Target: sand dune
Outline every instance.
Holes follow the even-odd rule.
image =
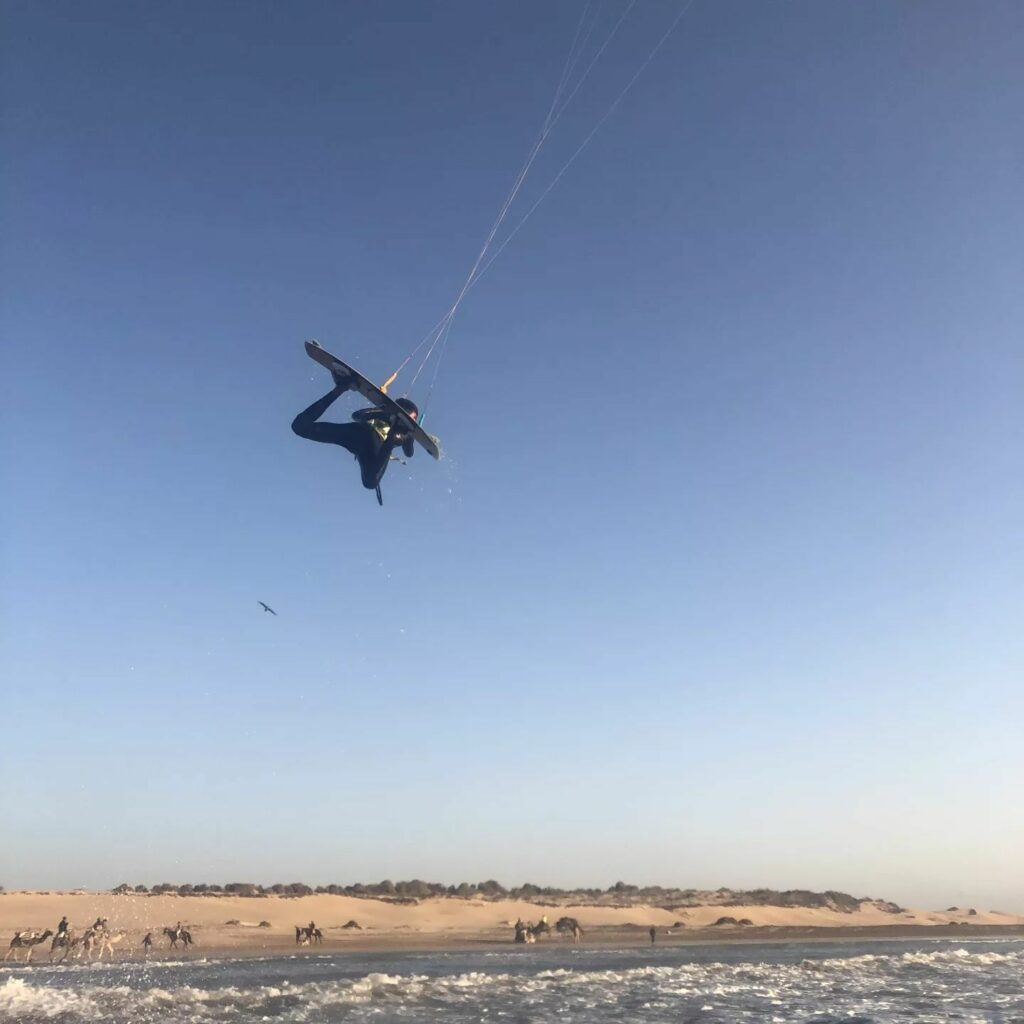
[[[518,917],[536,922],[545,914],[552,923],[564,914],[576,917],[586,931],[656,927],[662,934],[672,928],[677,935],[712,928],[722,916],[748,920],[756,928],[825,928],[837,930],[902,926],[939,926],[967,922],[972,926],[1024,926],[1024,916],[984,911],[968,916],[967,909],[952,911],[909,910],[895,915],[876,904],[864,904],[852,914],[821,908],[762,906],[702,906],[671,910],[639,904],[626,907],[552,907],[526,901],[465,899],[442,897],[404,904],[347,896],[322,894],[298,897],[270,896],[261,898],[160,895],[10,892],[0,895],[0,945],[17,930],[54,928],[61,915],[67,915],[74,929],[83,929],[99,916],[109,918],[111,927],[141,935],[181,921],[192,930],[199,948],[272,947],[293,942],[294,928],[314,920],[324,933],[328,945],[358,945],[371,941],[453,941],[457,939],[511,941],[510,924]],[[746,929],[737,925],[716,928],[716,933],[741,935]],[[349,920],[357,920],[362,930],[343,930]]]

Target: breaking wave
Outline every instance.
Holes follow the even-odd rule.
[[[636,951],[588,958],[587,951],[556,966],[510,954],[497,972],[493,955],[466,955],[461,959],[493,969],[451,971],[453,957],[415,959],[416,970],[344,975],[353,965],[346,957],[209,962],[205,970],[192,962],[147,969],[134,965],[115,965],[115,970],[19,970],[0,973],[0,1020],[70,1024],[96,1021],[173,1024],[192,1022],[314,1022],[424,1019],[461,1022],[508,1015],[525,1021],[560,1016],[576,1021],[599,1022],[625,1019],[652,1021],[888,1021],[892,1020],[1024,1022],[1024,943],[1010,948],[951,948],[824,958],[783,953],[745,950],[743,962],[687,961],[694,948],[664,952],[684,962],[638,964]],[[421,973],[427,963],[444,973]],[[258,983],[274,973],[274,984]]]

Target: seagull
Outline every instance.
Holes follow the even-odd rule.
[[[258,604],[263,608],[265,612],[268,612],[277,617],[277,612],[263,601],[258,601]]]

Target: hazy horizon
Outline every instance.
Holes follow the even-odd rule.
[[[309,336],[383,381],[451,304],[547,112],[582,14],[597,12],[587,54],[594,55],[628,5],[436,3],[26,3],[3,5],[0,420],[3,723],[0,727],[0,883],[10,889],[280,879],[280,867],[310,885],[389,877],[530,882],[834,889],[920,907],[963,905],[1024,912],[1024,688],[1024,344],[1024,215],[1019,124],[1024,98],[1024,4],[644,2],[629,11],[553,130],[508,221],[527,213],[596,126],[598,131],[463,305],[431,394],[432,368],[412,388],[445,454],[389,468],[380,509],[345,452],[295,437],[291,418],[329,389],[329,378],[301,349]],[[647,57],[681,10],[683,18],[645,68]]]

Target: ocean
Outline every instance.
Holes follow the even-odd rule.
[[[807,1024],[889,1022],[990,1022],[1024,1024],[1024,940],[986,941],[939,940],[674,946],[623,949],[567,947],[557,943],[498,951],[367,954],[356,953],[122,964],[0,967],[0,1020],[24,1022],[163,1024],[203,1022],[394,1022],[569,1021],[591,1024],[610,1022],[743,1022]]]

